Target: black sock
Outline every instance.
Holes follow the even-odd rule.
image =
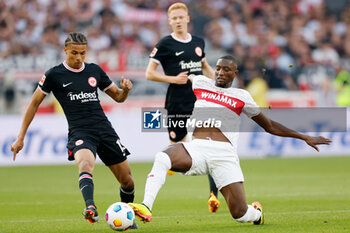
[[[217,198],[218,192],[218,190],[214,181],[212,177],[210,177],[212,176],[208,174],[208,176],[210,187],[210,191],[211,193],[212,191]]]
[[[121,187],[120,188],[120,194],[121,202],[130,203],[132,203],[134,200],[134,188],[130,189],[125,189]]]
[[[95,205],[93,198],[94,191],[94,187],[92,174],[91,174],[87,172],[81,172],[79,176],[79,187],[81,191],[85,201],[86,207],[92,205],[96,206]]]

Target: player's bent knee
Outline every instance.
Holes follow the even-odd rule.
[[[78,163],[79,171],[82,172],[87,172],[92,174],[94,169],[94,164],[87,160],[83,160]]]
[[[171,170],[178,172],[186,172],[191,168],[192,164],[192,160],[191,156],[190,156],[182,143],[177,143],[169,146],[164,150],[164,153],[168,154],[169,157],[171,161]]]
[[[170,158],[168,154],[164,152],[158,152],[155,156],[155,164],[156,162],[162,164],[168,168],[166,169],[170,169],[171,167],[171,162]]]

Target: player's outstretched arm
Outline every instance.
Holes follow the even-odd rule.
[[[132,82],[130,80],[126,79],[125,80],[123,76],[122,78],[121,76],[120,87],[119,89],[116,85],[114,85],[105,92],[113,99],[117,102],[124,102],[127,98],[129,93],[133,86]]]
[[[34,117],[36,113],[39,106],[45,97],[46,95],[38,88],[37,88],[33,95],[30,103],[25,113],[21,127],[20,131],[17,138],[15,142],[11,144],[11,150],[13,153],[13,160],[17,159],[16,158],[17,153],[23,148],[24,144],[24,138],[28,128]]]
[[[318,145],[324,144],[328,145],[333,141],[329,139],[321,136],[311,136],[304,134],[302,134],[298,132],[288,128],[283,125],[268,118],[262,113],[260,113],[260,114],[252,118],[255,122],[261,126],[265,131],[271,134],[283,137],[291,137],[300,139],[305,141],[308,145],[312,147],[316,150],[319,151]]]
[[[155,62],[151,60],[150,60],[146,70],[146,76],[147,80],[162,82],[165,82],[173,84],[186,84],[187,82],[187,73],[189,72],[182,72],[180,73],[176,76],[171,76],[163,74],[157,71],[158,64]]]

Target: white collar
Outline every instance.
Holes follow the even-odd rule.
[[[63,64],[65,68],[73,72],[82,72],[80,71],[84,70],[85,66],[85,64],[83,61],[81,68],[77,69],[72,68],[69,66],[68,65],[65,60],[63,63]]]
[[[173,33],[171,33],[172,38],[177,41],[184,43],[187,43],[191,41],[192,39],[192,37],[190,33],[187,33],[187,35],[188,39],[184,40],[181,39],[175,36],[175,35],[174,31]]]

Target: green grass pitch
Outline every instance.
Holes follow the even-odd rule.
[[[258,227],[248,223],[237,223],[230,216],[225,202],[221,194],[219,198],[222,204],[217,214],[209,213],[207,205],[208,193],[208,182],[206,176],[188,177],[177,174],[167,177],[166,183],[160,192],[153,208],[153,218],[152,222],[144,224],[137,220],[139,228],[138,232],[242,232],[350,232],[350,157],[340,157],[301,158],[285,159],[278,158],[242,160],[241,164],[245,178],[245,186],[248,202],[260,201],[264,208],[266,224]],[[59,232],[86,233],[113,232],[106,224],[104,217],[105,211],[110,204],[119,200],[118,186],[110,170],[102,165],[96,165],[94,176],[95,190],[95,199],[101,219],[100,223],[92,224],[82,218],[81,212],[85,206],[78,186],[78,174],[76,165],[63,165],[59,166],[9,167],[0,167],[0,204],[1,208],[0,219],[0,233],[36,233]],[[142,201],[146,177],[151,168],[152,163],[132,163],[131,167],[136,186],[136,202]]]

